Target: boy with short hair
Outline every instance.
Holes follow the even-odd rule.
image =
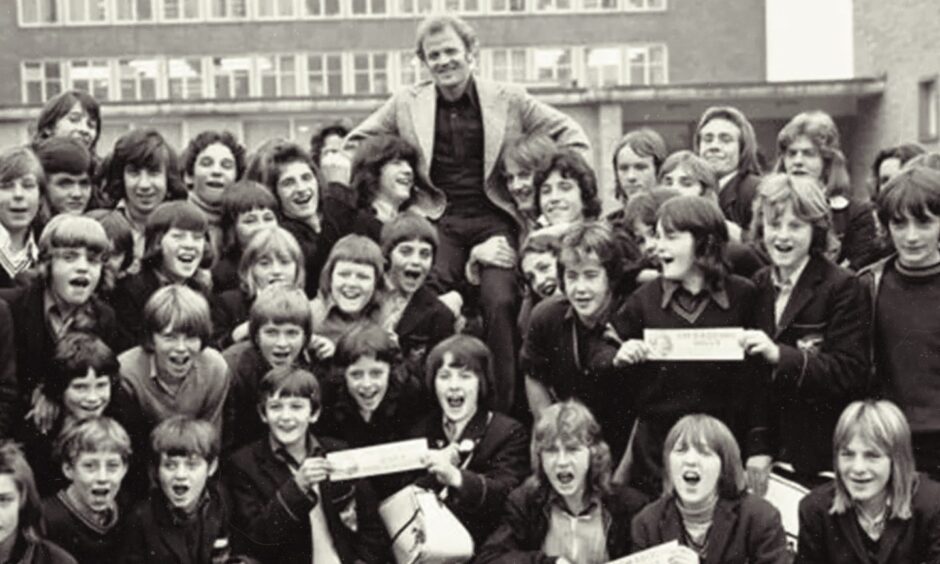
[[[124,519],[117,498],[124,477],[127,471],[131,450],[130,439],[121,425],[109,417],[93,417],[66,428],[57,441],[57,453],[62,462],[62,471],[71,484],[54,495],[43,500],[43,513],[47,529],[47,537],[73,555],[80,564],[94,564],[106,561],[114,556],[122,540]]]
[[[184,416],[174,416],[160,423],[151,433],[151,442],[158,487],[148,499],[139,504],[129,516],[120,560],[126,564],[152,562],[174,562],[182,564],[201,564],[211,562],[222,562],[229,551],[229,507],[221,492],[210,480],[217,470],[219,453],[219,439],[214,426],[208,422]]]
[[[559,238],[549,233],[533,233],[524,241],[519,253],[520,259],[519,266],[525,281],[525,292],[518,319],[518,325],[521,335],[526,335],[528,328],[533,308],[543,300],[560,294],[558,256],[560,251]]]
[[[91,177],[93,173],[93,165],[91,155],[85,146],[77,140],[67,137],[52,137],[36,144],[35,151],[43,167],[46,179],[45,190],[43,196],[45,207],[42,211],[44,221],[62,213],[77,215],[84,213],[88,208],[92,195]]]
[[[234,503],[234,529],[240,533],[235,539],[236,548],[264,562],[279,563],[297,563],[382,562],[388,559],[387,548],[390,544],[377,511],[377,503],[369,483],[362,480],[333,483],[329,478],[331,467],[324,454],[345,448],[345,443],[315,436],[308,429],[320,415],[320,386],[312,373],[300,368],[284,366],[272,369],[263,379],[259,391],[259,409],[263,421],[268,425],[269,435],[239,450],[229,461],[225,473]]]

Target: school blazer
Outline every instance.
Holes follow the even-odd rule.
[[[403,355],[410,369],[423,380],[424,361],[431,349],[440,342],[454,334],[456,320],[450,309],[439,300],[437,294],[424,284],[414,294],[405,308],[395,328]]]
[[[485,192],[490,201],[514,219],[521,229],[525,224],[497,171],[497,164],[505,141],[525,134],[542,133],[551,136],[559,145],[575,149],[589,156],[590,144],[581,126],[572,118],[527,94],[523,88],[512,84],[490,81],[474,77],[480,104],[484,131],[484,164]],[[353,144],[366,138],[382,134],[398,135],[419,149],[420,159],[418,174],[429,179],[434,142],[437,95],[436,85],[431,81],[426,81],[399,91],[350,133],[346,140],[347,144]],[[415,205],[420,212],[432,219],[440,218],[447,206],[446,196],[439,188],[432,187]]]
[[[835,491],[834,481],[815,489],[799,503],[799,537],[796,564],[868,564],[867,555],[854,511],[850,510],[841,514],[830,513]],[[921,474],[912,497],[912,516],[909,520],[889,519],[879,541],[877,564],[934,564],[940,562],[940,485]]]
[[[4,300],[0,299],[0,438],[6,438],[11,436],[16,428],[20,426],[20,409],[27,407],[20,405],[19,399],[20,395],[17,381],[16,358],[16,350],[14,334],[13,319],[9,306]]]
[[[288,466],[277,458],[271,448],[269,437],[265,437],[234,453],[223,471],[234,505],[233,545],[239,555],[245,553],[267,564],[310,564],[312,557],[312,534],[309,514],[317,504],[323,504],[324,515],[338,555],[342,564],[384,562],[386,547],[391,545],[378,514],[377,502],[367,481],[320,482],[320,497],[306,493],[299,488]],[[333,439],[317,437],[318,442],[326,453],[345,449],[345,444]]]
[[[712,524],[708,534],[708,546],[706,558],[700,564],[785,564],[789,562],[786,545],[785,535],[778,510],[760,497],[744,493],[734,499],[719,498],[714,511]],[[684,527],[674,494],[667,494],[643,509],[632,521],[632,538],[636,552],[667,542],[682,539]]]
[[[775,413],[771,420],[771,438],[778,451],[782,449],[798,473],[813,473],[832,468],[831,437],[840,413],[850,401],[864,397],[870,389],[868,344],[870,337],[870,303],[856,277],[849,271],[820,256],[813,255],[796,284],[778,325],[774,318],[775,289],[772,279],[772,265],[755,274],[754,281],[758,289],[758,324],[780,347],[780,360],[772,374],[772,403]]]
[[[242,323],[248,321],[251,307],[253,300],[242,289],[238,288],[219,293],[215,291],[209,300],[212,323],[212,343],[221,351],[233,344],[232,331]]]
[[[719,206],[727,219],[739,225],[746,232],[750,227],[753,213],[752,208],[752,203],[755,196],[760,179],[759,175],[746,171],[739,171],[719,193]]]

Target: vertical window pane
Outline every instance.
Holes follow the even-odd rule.
[[[359,15],[366,13],[366,0],[352,0],[352,13]]]
[[[339,0],[325,0],[324,10],[325,9],[324,15],[330,16],[334,16],[340,14],[340,7]]]
[[[153,0],[137,0],[136,6],[137,10],[137,21],[149,21],[153,20],[154,11],[153,6]]]
[[[310,16],[317,16],[321,15],[321,11],[322,9],[321,5],[320,0],[305,0],[305,15]]]

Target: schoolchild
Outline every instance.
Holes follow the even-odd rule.
[[[146,303],[158,288],[171,284],[183,284],[207,296],[211,286],[211,277],[207,269],[212,264],[212,254],[209,239],[209,227],[205,215],[190,202],[174,201],[161,204],[148,216],[145,233],[145,249],[140,272],[121,280],[114,291],[112,303],[119,319],[123,337],[128,341],[137,343],[145,336],[141,317]]]
[[[260,292],[270,287],[289,288],[304,288],[303,256],[300,248],[292,234],[283,228],[275,227],[258,233],[251,239],[240,258],[237,275],[240,281],[240,287],[219,293],[215,292],[210,300],[213,326],[213,343],[221,350],[234,343],[248,338],[248,318],[251,305]]]
[[[476,561],[484,563],[527,564],[550,562],[562,564],[605,562],[630,554],[630,521],[647,501],[645,496],[631,489],[611,486],[611,456],[598,424],[588,409],[574,399],[550,405],[540,413],[533,432],[531,448],[532,475],[510,494],[499,526],[480,549]]]
[[[245,170],[245,149],[229,131],[206,130],[201,132],[191,140],[184,151],[184,180],[189,189],[188,200],[204,213],[209,223],[210,240],[214,253],[217,258],[222,250],[223,231],[221,226],[222,214],[222,199],[227,190],[241,177]]]
[[[773,174],[762,179],[755,198],[753,239],[764,247],[773,264],[760,271],[753,280],[758,290],[758,328],[745,331],[744,344],[746,354],[760,358],[771,367],[773,417],[771,423],[774,459],[792,464],[798,481],[811,486],[820,483],[819,471],[831,470],[831,445],[828,439],[842,410],[851,401],[870,393],[870,368],[867,347],[870,337],[870,305],[855,275],[826,258],[827,239],[831,234],[831,214],[823,192],[816,181],[808,177]]]
[[[533,417],[554,401],[576,398],[587,406],[598,420],[604,433],[604,439],[619,460],[626,446],[633,415],[630,397],[614,372],[596,360],[613,356],[617,344],[608,340],[608,323],[626,296],[616,291],[616,281],[623,268],[623,256],[610,228],[602,222],[588,222],[573,227],[562,237],[558,262],[564,295],[543,300],[534,310],[520,357],[520,364],[526,377],[526,392]]]
[[[81,90],[68,90],[52,98],[45,103],[37,118],[35,133],[31,142],[36,145],[43,140],[55,137],[71,138],[81,142],[93,155],[100,135],[101,127],[100,104],[91,94]]]
[[[264,562],[275,564],[322,562],[386,562],[390,543],[378,514],[377,502],[369,484],[361,479],[333,482],[330,478],[331,466],[326,457],[328,453],[346,448],[345,443],[310,433],[310,425],[316,422],[320,414],[320,386],[312,372],[291,366],[275,367],[266,374],[259,387],[258,412],[269,430],[268,435],[242,448],[229,459],[224,475],[233,498],[235,531],[234,547]]]
[[[326,183],[307,151],[297,144],[281,139],[273,139],[258,149],[249,161],[245,177],[265,185],[277,199],[279,208],[279,224],[294,235],[301,247],[305,260],[306,284],[305,290],[308,296],[316,296],[321,271],[334,244],[346,230],[344,225],[348,220],[348,214],[327,213],[323,204],[323,193]]]
[[[42,225],[57,214],[64,213],[79,215],[88,210],[92,195],[92,177],[94,173],[91,156],[85,145],[72,138],[53,137],[36,144],[34,150],[43,167],[45,177],[45,181],[39,220]]]
[[[547,166],[551,158],[558,150],[558,146],[550,136],[539,133],[533,133],[510,141],[505,144],[500,162],[502,172],[506,187],[520,216],[524,220],[522,238],[538,227],[537,221],[538,216],[535,206],[535,196],[536,188],[534,179],[536,172]]]
[[[888,400],[865,400],[851,403],[838,419],[833,436],[833,465],[837,475],[830,482],[816,488],[800,501],[797,564],[830,564],[932,562],[940,561],[940,485],[916,470],[909,426],[901,410]]]
[[[112,152],[101,165],[101,192],[107,195],[107,199],[115,203],[113,210],[96,210],[92,212],[93,217],[110,215],[125,221],[131,230],[134,238],[134,251],[130,273],[135,274],[140,270],[146,247],[146,226],[148,217],[163,202],[185,198],[186,192],[181,175],[177,154],[160,133],[152,129],[136,129],[119,137]]]
[[[40,236],[37,275],[23,287],[0,289],[0,297],[8,303],[12,315],[18,380],[21,405],[39,428],[48,432],[54,420],[54,412],[42,391],[43,382],[53,371],[56,343],[70,331],[82,330],[97,334],[111,350],[123,350],[125,341],[121,338],[114,311],[95,295],[108,257],[110,245],[103,228],[97,221],[85,217],[61,215],[52,219]]]
[[[222,352],[232,376],[224,410],[223,452],[229,453],[246,444],[263,437],[267,432],[267,427],[256,417],[258,392],[261,380],[272,368],[293,365],[308,367],[310,363],[306,349],[312,333],[311,315],[308,300],[300,288],[282,289],[273,288],[259,293],[251,307],[248,325],[248,339],[234,344]]]
[[[0,154],[0,228],[0,288],[14,287],[17,276],[33,267],[37,263],[39,254],[36,238],[35,220],[39,210],[42,188],[45,178],[41,164],[33,152],[27,147],[16,147],[7,150]]]
[[[40,501],[35,485],[33,474],[25,458],[17,445],[11,441],[2,441],[0,445],[0,521],[0,562],[8,562],[20,564],[77,564],[76,560],[66,551],[54,543],[44,538],[44,526]]]
[[[212,479],[218,469],[219,441],[216,427],[208,422],[180,415],[165,420],[154,429],[150,438],[153,462],[152,469],[157,485],[149,498],[140,502],[127,518],[124,541],[118,561],[127,564],[158,562],[174,562],[182,564],[201,564],[211,562],[227,562],[226,558],[234,554],[230,545],[230,524],[232,508],[220,486]]]
[[[124,508],[118,500],[122,482],[127,471],[131,452],[130,439],[121,425],[111,418],[95,416],[67,427],[57,441],[57,449],[63,473],[69,481],[68,485],[53,495],[44,499],[42,503],[48,538],[69,552],[81,564],[94,564],[108,561],[116,557],[123,539],[125,518]]]
[[[903,143],[896,146],[883,148],[877,154],[872,163],[871,174],[871,196],[876,197],[887,183],[902,170],[903,166],[918,156],[925,154],[926,150],[917,143]]]
[[[582,155],[575,151],[562,149],[554,153],[545,168],[539,170],[535,176],[536,195],[535,199],[536,211],[540,220],[547,226],[535,232],[547,230],[560,235],[571,224],[598,219],[601,211],[601,204],[598,193],[596,175]]]
[[[456,319],[451,311],[426,284],[428,275],[431,271],[438,243],[436,228],[428,221],[417,213],[405,212],[384,225],[381,235],[381,248],[387,265],[384,276],[385,289],[381,298],[381,318],[386,327],[395,333],[402,354],[410,372],[420,380],[427,354],[438,343],[455,332]]]
[[[525,290],[518,318],[517,326],[522,336],[527,334],[532,311],[537,304],[546,299],[562,293],[559,270],[558,259],[560,252],[560,244],[558,236],[547,234],[533,234],[525,239],[520,249],[519,257],[519,265],[525,285]]]
[[[213,291],[219,293],[239,287],[238,267],[243,252],[254,234],[264,229],[277,226],[277,201],[271,192],[261,184],[250,180],[240,180],[222,194],[220,226],[222,233],[219,258],[211,270]]]
[[[615,182],[614,195],[623,207],[633,195],[656,187],[658,176],[668,153],[665,141],[657,131],[644,127],[626,133],[619,141],[613,152],[613,167]],[[615,213],[608,216],[609,221],[616,222],[619,215]]]
[[[437,491],[447,490],[446,504],[471,534],[476,546],[480,546],[497,525],[507,496],[528,474],[528,434],[522,425],[510,417],[491,410],[493,398],[493,358],[485,344],[473,336],[458,334],[442,341],[429,353],[425,377],[426,386],[436,401],[432,411],[412,429],[410,436],[427,438],[432,449],[426,461],[427,475],[417,477],[416,485]]]
[[[44,396],[54,408],[52,422],[48,427],[44,427],[29,419],[22,424],[17,435],[24,445],[25,454],[34,472],[38,490],[41,496],[51,495],[67,485],[66,477],[61,471],[63,462],[55,458],[55,442],[62,431],[86,419],[112,413],[111,399],[118,386],[118,364],[115,355],[107,345],[93,334],[80,331],[74,331],[66,334],[56,345],[51,367],[53,371],[47,375],[43,390]]]
[[[728,236],[724,218],[715,202],[696,196],[680,196],[667,201],[658,211],[656,252],[663,276],[647,283],[631,295],[613,318],[613,325],[623,343],[613,358],[614,365],[623,367],[621,374],[623,386],[631,389],[638,414],[630,450],[624,458],[630,461],[628,483],[655,497],[662,491],[662,442],[677,420],[686,414],[703,412],[717,417],[732,429],[741,444],[745,444],[752,478],[766,480],[770,462],[767,440],[766,372],[757,361],[733,361],[688,362],[648,359],[652,351],[643,338],[645,329],[755,328],[756,289],[750,281],[729,273],[724,259]]]
[[[903,410],[911,428],[914,453],[918,468],[935,478],[940,478],[940,386],[935,376],[940,370],[940,316],[934,314],[940,306],[940,180],[940,172],[923,167],[912,167],[903,171],[882,189],[877,200],[879,219],[889,232],[896,254],[874,264],[860,273],[860,279],[868,290],[872,305],[872,347],[877,384]]]
[[[664,495],[645,508],[632,521],[633,550],[639,551],[671,541],[678,541],[679,545],[668,562],[714,564],[745,562],[759,564],[784,564],[790,562],[780,515],[777,509],[759,496],[746,491],[740,450],[729,428],[719,420],[705,414],[691,414],[680,419],[667,435],[663,449]]]

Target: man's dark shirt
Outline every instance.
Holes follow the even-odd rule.
[[[493,213],[494,207],[484,192],[484,137],[482,113],[475,84],[472,78],[463,95],[455,101],[449,101],[437,91],[437,101],[433,153],[430,172],[431,181],[447,195],[448,207],[445,213],[471,217]]]

